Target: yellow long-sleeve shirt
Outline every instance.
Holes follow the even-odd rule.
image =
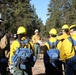
[[[39,43],[37,42],[42,39],[41,38],[39,35],[33,35],[32,39],[33,43]]]
[[[13,42],[10,47],[10,54],[9,63],[12,64],[12,57],[14,54],[17,48],[21,47],[20,46],[19,42],[17,40],[13,41]]]
[[[69,36],[69,35],[65,33],[57,37],[58,40],[64,40],[68,38]]]
[[[61,60],[65,62],[66,60],[67,59],[68,59],[74,56],[75,52],[74,54],[74,49],[71,53],[72,47],[72,43],[67,39],[63,41],[60,52],[60,56]],[[75,33],[72,37],[75,41],[76,39],[76,35]]]

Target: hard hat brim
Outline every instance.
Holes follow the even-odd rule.
[[[70,30],[74,28],[76,28],[76,25],[72,26],[70,26]]]

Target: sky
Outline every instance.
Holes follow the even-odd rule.
[[[46,19],[49,17],[47,16],[48,10],[47,12],[48,5],[50,0],[31,0],[31,3],[34,4],[35,8],[36,8],[36,12],[38,16],[38,17],[42,19],[44,26],[46,22]]]

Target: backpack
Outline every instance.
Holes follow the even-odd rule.
[[[75,40],[71,37],[69,37],[68,40],[72,43],[71,52],[70,52],[71,54],[74,49],[75,55],[71,58],[66,60],[66,64],[71,67],[75,70],[76,70],[76,51],[74,46],[76,46],[76,40]]]
[[[49,57],[49,62],[52,63],[56,61],[57,60],[59,60],[59,57],[60,53],[58,49],[56,48],[58,43],[59,43],[58,39],[56,42],[52,42],[48,41],[48,43],[51,48],[50,50],[47,50],[47,53]]]
[[[28,43],[28,40],[22,40],[24,41],[19,41],[21,45],[16,51],[13,57],[12,58],[13,65],[18,68],[22,70],[26,70],[27,64],[30,63],[31,63],[31,56],[33,53],[33,51],[27,48],[24,48],[25,44],[27,46],[26,44]]]
[[[76,56],[76,51],[74,46],[76,46],[76,40],[75,40],[71,37],[68,38],[68,40],[72,43],[71,54],[73,50],[74,47],[74,50]]]

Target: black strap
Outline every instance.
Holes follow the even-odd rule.
[[[20,47],[24,48],[26,46],[27,49],[28,47],[29,40],[27,39],[25,40],[18,40],[19,44],[20,42]],[[26,41],[26,42],[25,43],[25,41]]]
[[[59,40],[57,40],[56,42],[56,46],[57,48],[57,44],[59,43]]]
[[[71,52],[70,53],[74,52],[73,51],[73,48],[76,56],[76,51],[74,46],[74,42],[72,37],[67,38],[71,41],[72,45]]]
[[[58,43],[59,43],[59,40],[56,40],[56,45],[54,47],[54,42],[51,42],[52,43],[52,47],[50,46],[50,41],[48,40],[49,47],[53,48],[56,48]]]

